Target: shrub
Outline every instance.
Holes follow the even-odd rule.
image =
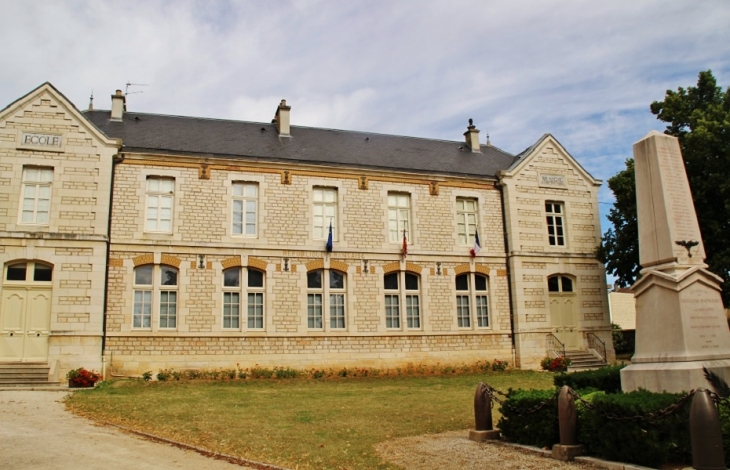
[[[67,373],[66,377],[69,381],[69,386],[74,387],[93,387],[95,383],[101,379],[101,375],[94,371],[90,371],[82,367],[77,369],[71,370]]]
[[[508,362],[506,361],[502,361],[495,358],[491,365],[491,367],[492,371],[496,371],[500,372],[505,371],[508,366]]]
[[[157,373],[156,377],[158,381],[167,381],[172,375],[172,370],[170,369],[162,369]]]
[[[541,447],[549,447],[559,441],[559,432],[557,408],[557,398],[533,412],[527,412],[551,399],[556,398],[556,390],[510,390],[501,408],[502,416],[497,424],[504,437],[513,442]]]
[[[296,378],[298,375],[298,371],[289,367],[284,368],[280,368],[274,367],[274,373],[277,379],[292,378]]]
[[[273,376],[274,372],[270,369],[256,365],[256,366],[252,367],[250,373],[251,378],[270,378]]]
[[[555,358],[545,357],[541,362],[541,366],[543,370],[547,370],[551,372],[566,372],[572,361],[568,358],[563,356],[559,356]]]
[[[691,450],[688,426],[689,402],[672,414],[654,422],[612,419],[606,419],[607,414],[622,417],[629,417],[656,412],[678,401],[682,394],[654,393],[643,390],[624,394],[593,394],[591,401],[593,410],[588,410],[583,405],[578,406],[578,439],[585,447],[589,454],[609,460],[627,462],[655,468],[666,462],[691,462]]]
[[[556,387],[568,386],[574,390],[579,390],[594,389],[601,390],[607,393],[621,393],[621,385],[620,370],[626,365],[622,364],[613,366],[603,367],[599,369],[567,373],[556,374],[553,380]]]
[[[152,380],[153,373],[151,371],[147,371],[142,374],[142,377],[145,382]]]

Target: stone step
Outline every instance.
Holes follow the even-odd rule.
[[[50,367],[48,363],[39,363],[7,362],[5,363],[0,363],[0,383],[3,387],[26,386],[38,386],[59,385],[59,383],[49,381],[49,377]]]

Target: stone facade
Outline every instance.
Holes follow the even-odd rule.
[[[48,362],[61,378],[67,370],[81,366],[100,369],[103,326],[107,243],[112,160],[118,149],[117,142],[106,137],[93,126],[52,86],[46,83],[0,112],[0,230],[0,264],[4,267],[0,291],[0,361]]]
[[[514,304],[514,324],[518,364],[524,368],[536,368],[545,354],[549,337],[555,336],[568,349],[588,349],[590,336],[594,335],[606,344],[606,352],[609,362],[614,359],[608,308],[604,267],[595,258],[595,249],[601,238],[597,194],[601,183],[588,174],[553,137],[546,135],[535,145],[511,168],[500,173],[505,196],[505,210],[510,256],[509,265],[513,282],[511,291]],[[549,227],[551,216],[553,225],[552,238]],[[554,278],[552,288],[548,278]]]
[[[459,363],[498,359],[531,369],[547,354],[547,334],[579,336],[573,347],[585,349],[589,332],[609,341],[609,360],[612,354],[603,267],[592,256],[600,235],[596,181],[549,135],[517,158],[493,147],[478,147],[478,131],[470,125],[466,144],[420,141],[423,158],[442,158],[436,148],[453,153],[450,169],[385,169],[367,162],[333,165],[310,162],[299,155],[293,160],[200,152],[186,147],[154,151],[129,144],[128,133],[154,124],[156,114],[126,118],[119,91],[111,116],[79,112],[47,83],[0,113],[0,258],[4,264],[2,293],[39,289],[52,295],[46,358],[59,363],[58,376],[74,366],[103,367],[107,374],[134,375],[163,368],[196,368],[270,366],[313,367],[364,365],[393,368],[410,363]],[[53,168],[49,222],[22,227],[25,168]],[[52,266],[52,281],[42,284],[12,281],[14,264]],[[502,171],[468,175],[459,166],[478,159],[490,166],[489,158],[499,158]],[[546,221],[558,206],[565,237],[553,245]],[[303,142],[302,130],[286,125],[277,142]],[[389,137],[373,137],[373,152],[386,148]],[[332,252],[327,252],[328,224],[321,211],[326,211],[332,230]],[[478,232],[481,250],[472,257],[474,227]],[[471,218],[471,235],[463,236],[464,217]],[[0,307],[0,322],[10,318],[7,307]],[[407,256],[402,255],[404,226],[407,230]],[[261,140],[271,127],[254,128]],[[255,194],[243,199],[242,188]],[[399,142],[387,151],[402,151]]]

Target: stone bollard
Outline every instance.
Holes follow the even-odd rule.
[[[699,470],[705,470],[726,469],[725,463],[719,414],[707,390],[699,388],[692,398],[689,422],[692,452],[693,468]]]
[[[564,461],[572,461],[577,456],[582,455],[583,451],[583,446],[578,444],[577,435],[577,416],[574,398],[569,392],[569,386],[563,386],[560,391],[558,399],[558,411],[560,438],[560,444],[555,444],[552,449],[552,458]]]
[[[477,442],[481,442],[486,440],[497,439],[500,437],[500,432],[493,429],[492,418],[492,404],[491,395],[487,393],[488,387],[483,383],[479,383],[476,390],[474,400],[475,424],[475,429],[469,431],[469,439]]]

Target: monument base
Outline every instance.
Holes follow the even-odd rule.
[[[495,440],[500,438],[500,430],[485,430],[481,431],[473,430],[469,430],[469,439],[478,442],[482,442],[488,440]]]
[[[674,393],[687,392],[693,389],[701,388],[711,388],[704,376],[703,367],[705,367],[730,383],[730,359],[680,362],[642,363],[630,365],[620,370],[622,389],[625,393],[642,389],[655,392],[667,392]]]
[[[567,461],[573,461],[575,457],[583,454],[584,448],[582,445],[567,445],[555,444],[552,448],[552,458],[556,460]]]

